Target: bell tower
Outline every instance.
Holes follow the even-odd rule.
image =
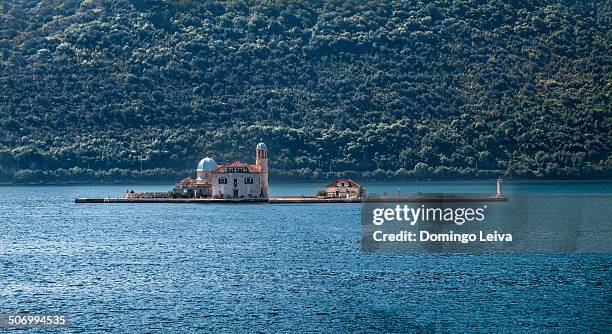
[[[266,144],[261,141],[256,147],[256,165],[259,166],[261,173],[261,196],[268,199],[268,173],[269,175],[268,166],[268,150]]]

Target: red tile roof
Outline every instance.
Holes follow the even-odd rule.
[[[255,164],[248,164],[248,168],[249,172],[261,172],[261,170],[260,166],[259,166]]]
[[[236,161],[231,162],[228,164],[224,166],[226,167],[247,167],[248,164],[244,163],[241,162],[241,161],[236,160]]]
[[[260,167],[255,164],[248,164],[237,160],[226,164],[218,164],[217,169],[216,168],[215,173],[225,173],[225,169],[228,168],[245,168],[251,173],[256,173],[261,171]]]
[[[336,187],[338,183],[345,182],[343,183],[347,183],[352,187],[361,187],[361,185],[351,179],[339,179],[327,185],[326,187]]]
[[[192,178],[188,177],[178,182],[178,184],[186,185],[193,184],[195,182]]]

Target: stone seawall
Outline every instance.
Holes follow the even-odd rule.
[[[222,199],[200,198],[179,198],[175,199],[171,198],[75,198],[75,203],[190,203],[213,204],[238,204],[261,203],[278,204],[327,203],[360,203],[367,202],[390,203],[430,203],[453,202],[500,202],[507,201],[508,197],[502,196],[474,195],[476,196],[456,197],[447,197],[443,196],[437,197],[413,197],[391,198],[370,198],[366,199],[352,198],[331,198],[309,197],[273,197],[269,199],[264,198],[252,199]]]

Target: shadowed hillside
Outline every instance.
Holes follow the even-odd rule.
[[[388,4],[353,2],[232,1],[228,4],[204,1],[99,1],[2,1],[0,17],[0,181],[45,182],[176,178],[194,169],[199,158],[210,155],[220,161],[237,159],[254,160],[254,145],[262,138],[269,146],[274,177],[320,178],[341,175],[372,178],[441,178],[509,176],[559,178],[612,176],[612,117],[611,113],[612,67],[611,4],[605,1],[413,1]]]

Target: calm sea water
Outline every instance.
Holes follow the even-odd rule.
[[[118,196],[127,188],[138,190],[168,190],[172,185],[88,186],[0,186],[0,313],[35,312],[59,312],[69,314],[71,331],[151,332],[239,331],[256,332],[310,331],[341,332],[352,331],[439,332],[542,331],[557,332],[606,331],[612,329],[612,254],[503,255],[393,254],[365,254],[360,251],[359,204],[301,205],[73,204],[74,197]],[[505,191],[511,194],[578,194],[587,202],[591,196],[612,193],[612,182],[506,182]],[[424,182],[400,184],[401,192],[494,192],[494,182]],[[274,195],[313,194],[323,184],[273,184],[270,189]],[[366,184],[370,192],[397,191],[395,183]],[[611,211],[611,202],[604,208]]]

